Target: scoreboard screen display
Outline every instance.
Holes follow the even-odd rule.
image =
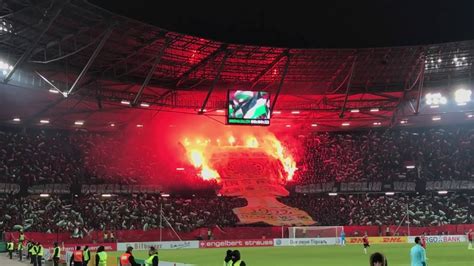
[[[230,90],[229,90],[228,95],[228,106],[227,123],[230,124],[257,125],[270,125],[270,95],[268,92],[260,91]]]

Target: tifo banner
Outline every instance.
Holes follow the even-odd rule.
[[[47,193],[62,194],[67,194],[71,193],[71,185],[69,184],[47,184],[43,185],[37,185],[29,187],[28,188],[28,193],[35,194]]]
[[[253,240],[213,240],[199,241],[199,247],[202,248],[216,248],[237,247],[266,247],[275,245],[273,239],[257,239]]]
[[[163,188],[160,186],[136,185],[130,185],[108,184],[103,184],[101,185],[81,185],[81,192],[85,194],[102,194],[106,193],[123,194],[144,193],[153,194],[159,194]]]
[[[283,204],[279,203],[280,206],[272,206],[271,204],[256,206],[251,206],[249,201],[249,206],[238,208],[233,209],[233,212],[237,215],[239,219],[242,224],[251,224],[255,223],[262,222],[273,225],[280,225],[278,226],[287,225],[311,225],[315,223],[309,215],[305,212],[296,208],[289,207]]]
[[[331,182],[325,183],[320,183],[305,185],[296,186],[295,192],[300,193],[318,193],[341,192],[381,192],[385,191],[408,192],[412,192],[417,191],[417,183],[413,182],[345,182],[341,183]]]
[[[252,224],[261,222],[275,226],[308,225],[315,224],[310,215],[303,211],[296,208],[290,207],[278,201],[277,197],[290,195],[287,189],[280,183],[282,167],[278,160],[266,153],[263,149],[251,148],[242,148],[236,149],[232,147],[223,148],[214,152],[210,161],[212,165],[219,173],[223,178],[220,193],[226,196],[235,196],[244,198],[249,202],[247,206],[233,209],[241,224]]]
[[[19,193],[21,188],[20,185],[16,184],[8,183],[0,183],[0,193],[15,194]]]
[[[274,246],[313,246],[332,245],[336,245],[337,241],[337,238],[332,237],[334,238],[297,238],[291,239],[285,238],[281,239],[274,239]]]
[[[443,181],[427,181],[426,184],[426,189],[427,191],[440,190],[454,190],[458,191],[463,190],[474,190],[474,181],[466,180],[447,180]]]
[[[199,241],[164,241],[160,242],[138,242],[122,243],[118,243],[116,248],[120,251],[125,251],[128,246],[133,247],[135,251],[136,250],[147,250],[151,247],[154,247],[158,249],[186,249],[199,248]]]
[[[440,190],[457,191],[474,190],[474,181],[470,180],[447,180],[443,181],[410,182],[344,182],[338,183],[334,182],[318,183],[307,185],[295,186],[295,192],[300,193],[318,193],[341,192],[345,192],[349,193],[354,192],[413,192],[438,191]]]
[[[253,196],[254,195],[258,195],[258,192],[261,196],[263,193],[268,194],[272,194],[278,196],[287,196],[289,192],[282,186],[269,179],[259,178],[251,178],[249,179],[226,179],[222,181],[222,188],[220,191],[221,194],[228,196],[239,196],[243,195],[247,193],[254,192]]]
[[[455,243],[466,242],[467,240],[466,236],[464,235],[442,235],[440,236],[426,236],[426,242],[429,243]],[[415,239],[416,236],[409,236],[408,239],[409,243],[414,243]]]
[[[370,245],[371,244],[386,244],[403,243],[407,243],[409,239],[405,236],[395,236],[393,237],[368,237]],[[362,237],[349,237],[347,238],[346,239],[346,243],[351,244],[362,244],[363,242]]]

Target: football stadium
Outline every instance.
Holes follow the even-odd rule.
[[[0,230],[0,265],[149,266],[265,266],[269,265],[474,266],[474,82],[474,41],[468,38],[424,43],[370,46],[371,42],[356,48],[319,48],[236,42],[166,29],[132,13],[132,2],[128,12],[116,12],[113,7],[100,5],[98,1],[72,0],[0,0]],[[199,28],[219,27],[191,20]],[[145,14],[147,6],[133,8]]]

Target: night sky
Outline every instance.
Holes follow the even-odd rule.
[[[280,5],[274,0],[272,4],[259,2],[233,1],[223,1],[212,4],[201,1],[172,1],[150,0],[119,1],[114,0],[89,0],[93,3],[117,13],[167,29],[225,42],[298,48],[319,48],[372,47],[425,44],[474,39],[474,0],[440,0],[425,1],[419,0],[405,1],[387,0],[371,1],[365,0],[339,1],[335,0],[327,1],[284,1],[285,5]]]

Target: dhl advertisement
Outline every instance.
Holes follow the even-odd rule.
[[[368,237],[370,245],[371,244],[384,244],[403,243],[408,243],[408,238],[405,236],[394,236],[392,237]],[[362,244],[363,242],[362,237],[349,237],[345,240],[347,244]]]

